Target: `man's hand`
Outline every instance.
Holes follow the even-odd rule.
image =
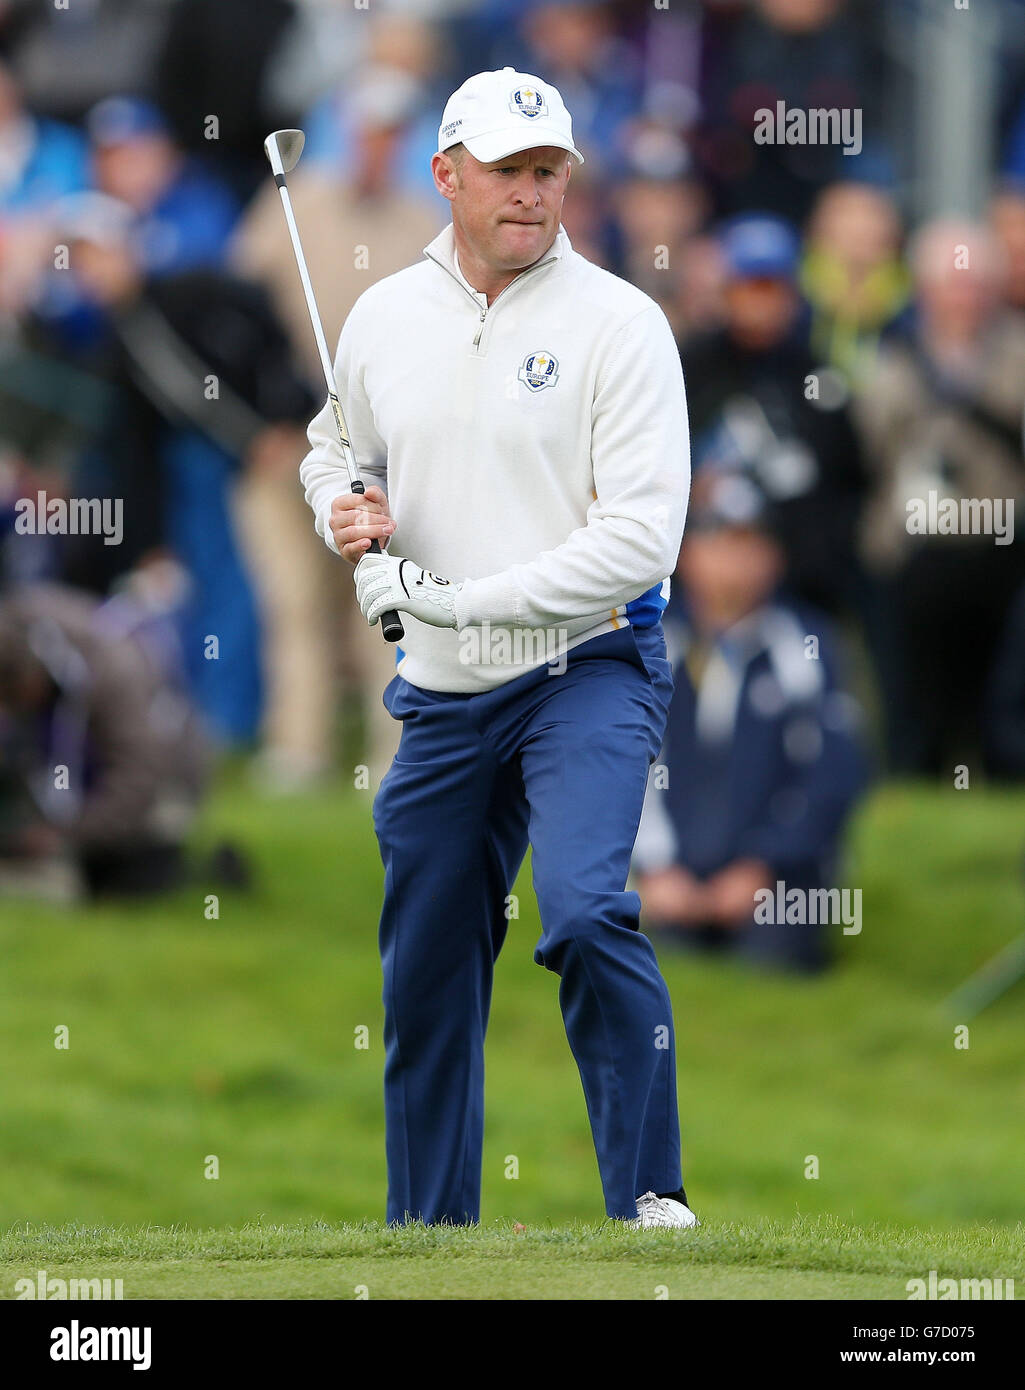
[[[368,487],[364,495],[346,494],[333,499],[329,525],[335,543],[341,555],[352,565],[357,565],[368,549],[372,540],[376,539],[384,550],[397,525],[390,515],[387,498],[380,487],[373,485]]]
[[[653,920],[680,925],[693,925],[705,921],[709,915],[706,886],[681,865],[673,865],[661,871],[643,875],[640,879],[638,888],[642,901],[642,912]]]
[[[710,879],[706,886],[709,897],[709,917],[723,927],[732,928],[746,925],[752,918],[755,908],[755,893],[771,885],[774,877],[768,864],[754,859],[744,859],[733,862]]]
[[[410,560],[386,555],[364,554],[353,573],[357,597],[362,613],[371,627],[377,623],[382,613],[392,610],[404,611],[433,627],[456,628],[455,596],[462,586],[426,571]]]

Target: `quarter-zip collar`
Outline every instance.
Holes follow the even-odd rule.
[[[495,298],[490,307],[485,293],[476,291],[464,277],[458,265],[453,228],[450,224],[424,249],[422,253],[448,273],[472,299],[478,311],[479,323],[473,342],[474,349],[478,349],[487,317],[507,293],[541,269],[562,258],[565,253],[573,250],[567,233],[561,226],[553,244],[542,258],[521,272]]]

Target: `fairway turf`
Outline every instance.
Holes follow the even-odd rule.
[[[344,1288],[362,1259],[404,1296],[505,1296],[562,1279],[570,1296],[654,1296],[624,1279],[649,1278],[637,1245],[617,1248],[611,1269],[607,1231],[573,1247],[604,1213],[579,1079],[562,1030],[555,977],[531,961],[539,930],[527,864],[517,886],[518,911],[497,969],[489,1043],[482,1231],[473,1233],[477,1254],[442,1258],[398,1244],[396,1233],[367,1228],[380,1250],[353,1251],[351,1223],[382,1218],[384,1201],[381,1009],[376,937],[381,878],[367,792],[333,788],[297,799],[262,800],[235,774],[224,779],[202,829],[207,844],[228,833],[252,852],[257,878],[252,892],[223,891],[213,920],[205,882],[160,903],[68,910],[0,901],[5,986],[0,1003],[0,1048],[5,1059],[5,1116],[0,1131],[0,1227],[187,1227],[229,1241],[228,1228],[283,1230],[279,1252],[251,1257],[236,1290],[214,1260],[135,1253],[140,1291],[203,1289],[212,1296],[307,1296],[318,1269]],[[659,952],[674,1001],[687,1194],[706,1225],[660,1263],[674,1296],[764,1296],[763,1272],[780,1296],[866,1296],[842,1281],[871,1280],[880,1297],[902,1297],[903,1280],[939,1267],[931,1253],[952,1239],[950,1274],[1014,1277],[1009,1246],[984,1244],[1022,1220],[1020,986],[969,1024],[968,1049],[955,1048],[955,1019],[941,1012],[942,999],[1025,925],[1020,869],[1024,798],[1021,793],[892,787],[875,796],[858,819],[843,885],[863,889],[863,933],[838,939],[841,966],[824,980],[753,977],[732,964]],[[809,1243],[826,1239],[815,1217],[840,1222],[855,1255],[871,1229],[874,1251],[915,1250],[911,1264],[809,1263]],[[310,1221],[327,1223],[336,1254],[312,1257],[289,1242],[309,1239]],[[544,1237],[536,1261],[516,1253],[490,1273],[492,1237],[525,1252]],[[758,1258],[736,1258],[727,1241],[752,1239]],[[500,1224],[519,1221],[529,1228],[517,1245]],[[69,1028],[69,1048],[54,1048],[55,1028]],[[982,1264],[969,1262],[978,1231]],[[41,1246],[37,1267],[57,1266]]]
[[[1024,1229],[972,1228],[932,1238],[915,1231],[881,1227],[859,1230],[828,1218],[798,1219],[789,1223],[720,1224],[683,1232],[627,1230],[615,1223],[521,1230],[509,1221],[478,1229],[410,1226],[394,1231],[374,1223],[333,1228],[321,1222],[298,1226],[257,1226],[221,1231],[98,1229],[71,1227],[12,1231],[0,1239],[0,1296],[14,1297],[15,1281],[45,1271],[48,1278],[122,1278],[125,1299],[293,1298],[310,1299],[907,1299],[907,1281],[937,1269],[938,1277],[991,1277],[995,1269],[1025,1285]]]

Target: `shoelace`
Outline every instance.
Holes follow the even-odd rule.
[[[637,1201],[638,1216],[642,1223],[650,1225],[659,1226],[672,1226],[676,1224],[675,1218],[667,1203],[653,1192],[644,1193]]]

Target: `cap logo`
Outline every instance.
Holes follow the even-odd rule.
[[[463,119],[460,118],[449,122],[442,127],[442,139],[449,139],[463,123]]]
[[[548,107],[542,90],[529,87],[522,87],[515,90],[511,93],[509,105],[511,110],[532,119],[542,115],[548,115]]]
[[[558,361],[551,353],[538,351],[527,355],[518,373],[518,379],[533,392],[549,387],[554,387],[558,380]]]

